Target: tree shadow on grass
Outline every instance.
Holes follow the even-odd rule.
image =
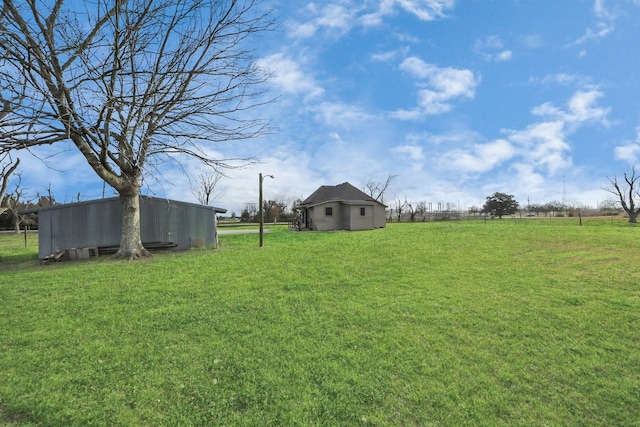
[[[21,269],[35,266],[39,264],[39,260],[37,254],[28,253],[22,254],[9,254],[9,255],[0,253],[0,271],[9,271]]]
[[[34,419],[32,415],[22,411],[13,411],[0,404],[0,424],[8,426],[13,426],[40,425],[40,422],[36,419]]]

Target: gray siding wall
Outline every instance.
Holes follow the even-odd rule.
[[[343,204],[340,205],[341,214],[340,229],[347,230],[352,230],[352,223],[351,206]]]
[[[374,228],[373,223],[374,213],[373,215],[374,205],[352,205],[350,206],[345,206],[350,214],[350,230],[365,230]],[[365,215],[361,217],[361,208],[365,208]]]
[[[119,200],[107,199],[89,203],[82,203],[63,206],[41,211],[39,215],[39,257],[43,258],[61,249],[100,246],[114,246],[119,244],[120,240],[121,209]]]
[[[311,219],[310,229],[319,231],[342,230],[366,230],[376,228],[384,228],[386,224],[385,209],[383,205],[377,204],[353,204],[343,203],[339,201],[333,201],[316,205],[308,209],[308,214]],[[332,207],[333,211],[333,215],[329,217],[325,215],[326,207]],[[365,208],[365,216],[360,216],[360,208]]]
[[[118,246],[120,242],[122,208],[118,198],[112,198],[67,205],[53,206],[39,212],[39,255],[41,259],[61,249],[88,247]],[[217,247],[216,212],[210,207],[155,198],[142,197],[140,201],[141,215],[141,238],[143,243],[173,243],[178,245],[176,249],[188,249],[196,243],[200,243],[208,247]]]
[[[373,207],[373,224],[375,228],[382,228],[386,227],[386,211],[384,206],[382,205],[375,204]]]
[[[316,206],[309,210],[312,220],[312,230],[325,231],[341,229],[342,227],[343,217],[341,213],[341,202],[331,202],[323,203]],[[331,216],[326,216],[326,207],[331,207],[333,212]]]
[[[172,242],[178,244],[178,249],[188,249],[198,242],[208,246],[217,246],[217,235],[215,213],[212,209],[208,207],[156,199],[142,199],[141,204],[141,228],[143,242]]]

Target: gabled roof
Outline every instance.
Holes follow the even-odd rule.
[[[346,182],[335,186],[329,186],[325,185],[320,187],[299,205],[302,206],[309,206],[330,201],[352,202],[357,201],[362,201],[383,204],[355,187],[349,183]]]

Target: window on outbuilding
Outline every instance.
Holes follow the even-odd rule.
[[[366,209],[365,207],[361,207],[360,210],[360,216],[365,216],[366,214]]]
[[[326,207],[325,210],[325,216],[332,216],[333,212],[332,211],[332,207]]]

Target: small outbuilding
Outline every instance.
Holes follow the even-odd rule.
[[[64,249],[93,247],[104,250],[119,248],[122,222],[122,211],[120,198],[110,198],[67,204],[58,204],[31,210],[38,213],[38,228],[39,258],[42,259],[56,252]],[[217,248],[217,214],[226,213],[226,209],[146,196],[140,196],[140,219],[142,244],[147,248],[160,247],[182,250],[203,246]]]
[[[368,230],[376,228],[384,228],[386,224],[386,206],[347,182],[346,182],[335,186],[321,186],[299,205],[300,213],[300,229],[321,231],[338,230]]]

